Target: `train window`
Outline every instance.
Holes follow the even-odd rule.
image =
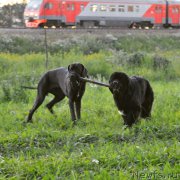
[[[114,12],[116,11],[116,6],[114,5],[110,5],[109,7],[109,11]]]
[[[95,3],[94,5],[91,5],[90,10],[93,12],[97,12],[98,7]]]
[[[156,6],[155,8],[155,12],[158,13],[162,13],[162,7],[160,6]]]
[[[81,11],[84,11],[84,5],[82,3],[80,6]]]
[[[47,3],[44,5],[44,9],[52,9],[53,8],[53,4],[51,3]]]
[[[121,12],[125,12],[125,6],[123,5],[119,5],[118,7],[118,11]]]
[[[100,5],[100,11],[107,11],[107,6],[105,5]]]
[[[67,4],[67,10],[70,11],[74,11],[74,8],[75,10],[74,4]]]
[[[179,13],[179,11],[178,7],[173,7],[172,9],[172,13],[177,14]]]
[[[139,12],[139,6],[135,6],[135,12]]]
[[[42,2],[40,1],[37,2],[35,1],[36,2],[32,1],[28,3],[26,8],[28,9],[26,10],[38,10],[40,7]]]
[[[131,5],[129,5],[128,8],[128,12],[133,12],[134,11],[134,7]]]

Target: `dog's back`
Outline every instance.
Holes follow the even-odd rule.
[[[138,95],[140,99],[141,97],[141,100],[142,102],[146,94],[146,92],[150,86],[149,82],[145,79],[142,77],[136,76],[132,76],[131,78],[130,76],[130,81],[131,89],[133,89],[133,91],[136,96]]]
[[[143,118],[150,117],[150,114],[152,106],[154,99],[154,93],[152,88],[149,82],[149,81],[144,78],[138,76],[134,76],[132,77],[131,78],[132,84],[135,86],[134,91],[135,89],[134,94],[136,94],[137,97],[138,95],[137,101],[138,99],[140,106],[141,104],[142,110],[141,117]]]
[[[39,82],[38,87],[38,88],[42,88],[45,91],[50,91],[51,89],[60,88],[61,88],[62,92],[66,95],[67,94],[65,84],[68,72],[67,68],[62,67],[60,68],[54,69],[47,72],[42,76]]]

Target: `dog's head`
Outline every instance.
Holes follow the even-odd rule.
[[[117,95],[115,94],[119,95],[122,95],[127,91],[130,81],[129,77],[126,74],[122,72],[114,72],[110,77],[109,82],[110,86],[109,88],[112,93],[112,94]]]
[[[79,63],[72,63],[74,64],[70,64],[68,67],[68,69],[69,73],[74,74],[76,74],[80,76],[81,77],[88,77],[88,72],[86,68],[85,68],[83,64]]]
[[[88,77],[88,72],[86,68],[85,68],[83,64],[79,63],[72,63],[74,64],[70,64],[68,67],[69,76],[68,74],[68,76],[70,80],[71,88],[72,86],[75,90],[75,88],[79,88],[79,87],[81,83],[80,77]]]

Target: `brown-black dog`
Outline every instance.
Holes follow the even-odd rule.
[[[125,73],[121,72],[114,72],[110,77],[110,78],[109,82],[110,86],[109,88],[113,95],[115,103],[122,116],[124,120],[124,124],[130,126],[138,120],[138,118],[147,118],[151,116],[151,112],[152,106],[154,99],[154,94],[149,82],[145,79],[144,78],[135,76],[129,77]]]
[[[76,120],[76,116],[77,114],[77,118],[80,119],[81,115],[80,110],[81,112],[81,99],[85,91],[85,87],[86,83],[81,81],[78,77],[87,77],[88,75],[87,69],[81,64],[79,63],[76,63],[69,65],[68,68],[61,67],[47,72],[43,75],[38,84],[37,91],[37,95],[33,108],[31,109],[27,118],[27,122],[32,122],[32,117],[34,113],[37,109],[43,102],[45,98],[45,96],[49,93],[53,94],[55,96],[53,100],[49,102],[46,106],[50,111],[52,113],[53,113],[53,109],[52,109],[54,105],[62,100],[66,95],[69,99],[69,104],[71,115],[72,120],[74,121]],[[76,115],[75,115],[75,111],[74,104],[76,108],[76,114]]]

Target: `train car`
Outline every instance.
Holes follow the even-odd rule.
[[[24,15],[25,23],[26,27],[35,28],[47,26],[50,27],[54,26],[56,27],[73,25],[78,26],[90,27],[99,26],[119,26],[140,27],[165,26],[180,26],[180,0],[31,0],[27,5],[25,9]]]
[[[167,7],[166,5],[167,9],[167,23],[173,26],[180,26],[180,0],[172,0],[168,2],[167,3]]]

